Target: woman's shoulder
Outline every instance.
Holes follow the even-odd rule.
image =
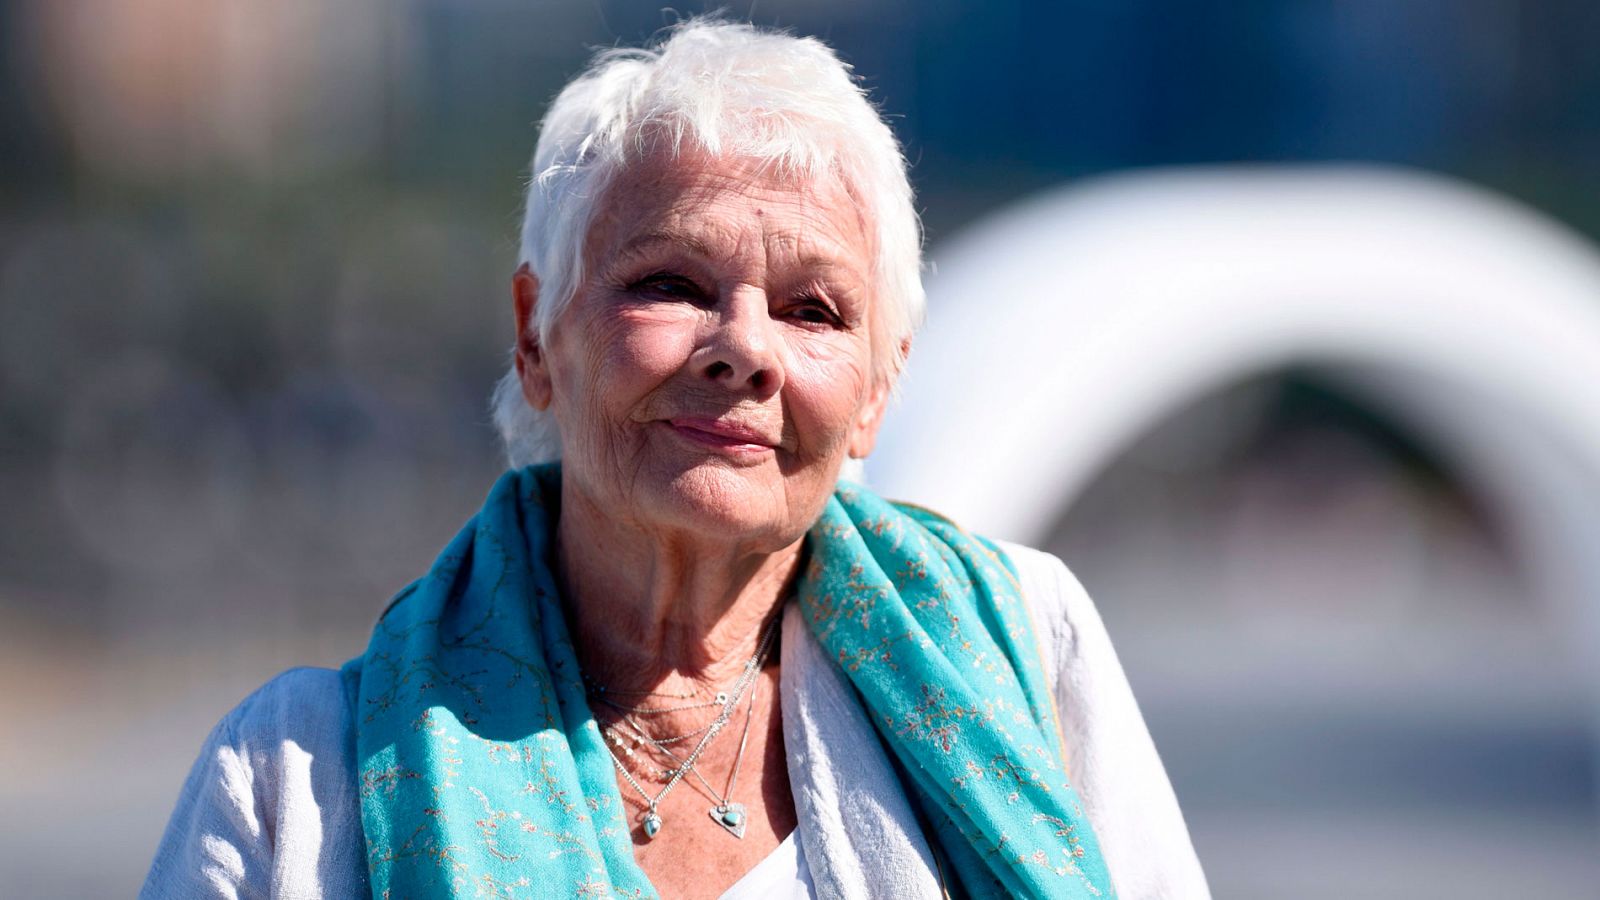
[[[252,692],[224,717],[223,723],[239,739],[279,739],[292,741],[304,748],[314,747],[340,750],[350,728],[350,718],[342,674],[338,670],[316,667],[296,667],[280,673]]]
[[[365,875],[361,862],[359,805],[349,761],[351,719],[340,673],[332,669],[294,668],[267,681],[224,716],[205,741],[185,783],[159,847],[141,898],[235,895],[256,888],[273,896],[343,895]]]
[[[1059,660],[1071,653],[1084,632],[1099,633],[1104,628],[1093,602],[1081,583],[1062,560],[1051,553],[1011,542],[996,540],[995,544],[1012,564],[1046,659]]]
[[[297,667],[278,674],[250,693],[222,718],[204,745],[203,753],[232,753],[240,765],[250,767],[254,776],[273,775],[299,763],[315,764],[318,769],[336,767],[343,772],[347,767],[343,764],[351,749],[352,720],[341,673],[337,670],[317,667]]]
[[[996,542],[1014,567],[1046,658],[1055,662],[1047,674],[1053,681],[1069,770],[1122,897],[1203,898],[1210,895],[1170,783],[1099,613],[1083,586],[1060,559],[1049,553],[1010,543]]]

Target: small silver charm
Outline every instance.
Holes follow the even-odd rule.
[[[712,819],[735,837],[743,839],[748,821],[743,803],[726,803],[721,805],[710,808],[708,812]]]
[[[652,839],[657,836],[663,824],[662,818],[652,810],[646,813],[643,822],[643,830],[647,839]]]

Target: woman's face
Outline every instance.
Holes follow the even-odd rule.
[[[797,540],[817,517],[847,455],[864,456],[872,447],[888,386],[875,379],[870,244],[859,206],[834,179],[802,181],[772,175],[753,162],[686,155],[635,165],[609,188],[587,238],[584,279],[542,348],[518,351],[525,392],[536,407],[547,401],[562,429],[564,482],[608,513],[638,526],[681,531],[693,537],[777,549]],[[538,286],[522,272],[518,294]]]

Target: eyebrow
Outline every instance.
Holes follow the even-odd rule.
[[[632,255],[658,245],[667,245],[686,249],[702,257],[711,258],[713,254],[705,243],[692,235],[673,231],[652,231],[631,238],[615,252],[619,256]]]

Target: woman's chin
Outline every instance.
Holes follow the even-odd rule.
[[[719,459],[709,459],[677,471],[660,481],[656,499],[662,513],[682,528],[691,529],[708,539],[725,538],[731,541],[745,541],[753,538],[796,539],[799,535],[788,536],[804,519],[805,511],[791,508],[786,484],[776,465],[754,467],[728,464]]]

